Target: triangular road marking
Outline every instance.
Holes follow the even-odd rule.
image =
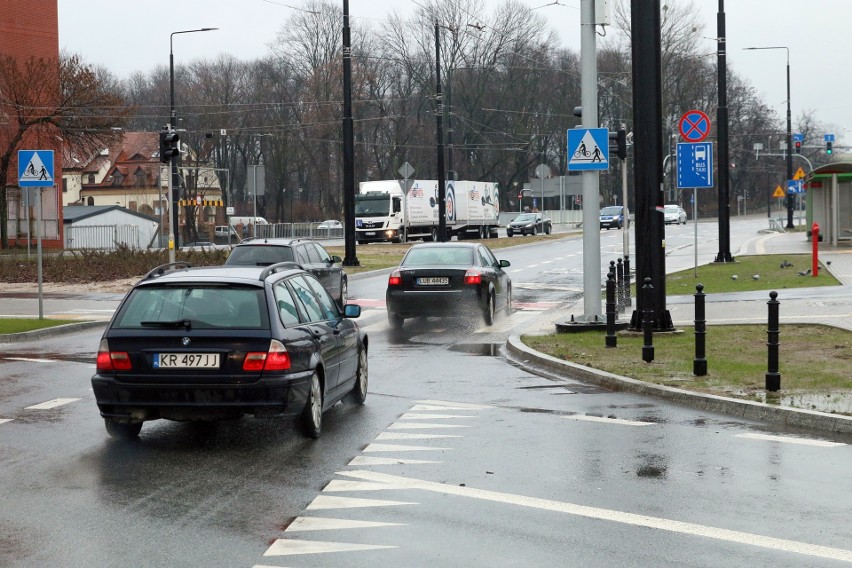
[[[439,461],[425,460],[421,460],[406,458],[393,458],[369,456],[356,456],[346,465],[353,466],[391,465],[410,465],[433,464],[439,464],[444,462]]]
[[[372,528],[390,526],[405,526],[400,523],[366,521],[316,517],[297,517],[285,530],[285,532],[299,532],[359,528]]]
[[[362,451],[366,453],[385,452],[396,452],[419,451],[436,451],[449,450],[452,448],[440,448],[434,447],[414,446],[371,443]]]
[[[369,482],[346,480],[332,480],[323,488],[323,492],[337,492],[360,491],[372,491],[392,489],[400,489],[401,487],[397,485]]]
[[[344,552],[374,550],[397,548],[396,546],[376,545],[369,545],[350,543],[293,540],[283,539],[277,539],[264,554],[264,556],[280,556],[310,554],[317,554],[333,552]]]
[[[341,509],[394,506],[407,505],[416,505],[419,503],[385,500],[355,498],[319,495],[307,506],[307,510],[318,510]]]
[[[44,410],[51,409],[67,404],[81,400],[80,398],[58,398],[34,405],[25,407],[26,410]]]

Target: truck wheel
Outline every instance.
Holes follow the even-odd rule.
[[[487,229],[485,226],[481,226],[479,230],[479,239],[482,240],[486,239],[488,234]]]
[[[433,242],[437,242],[438,240],[438,231],[437,227],[432,227],[431,232],[429,239],[429,240]]]
[[[406,243],[408,239],[407,236],[407,229],[406,227],[402,227],[399,232],[398,235],[398,242],[401,243]]]

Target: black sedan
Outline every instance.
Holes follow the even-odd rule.
[[[389,321],[393,328],[401,328],[406,318],[422,316],[445,316],[472,313],[484,318],[486,325],[492,325],[497,311],[511,312],[512,300],[511,280],[503,269],[510,265],[507,260],[498,260],[487,246],[479,243],[454,243],[425,243],[412,246],[404,257],[399,267],[390,274],[386,295],[386,302]]]
[[[117,438],[135,438],[147,420],[205,421],[238,418],[244,414],[298,416],[305,435],[319,438],[323,412],[345,397],[363,405],[367,391],[367,334],[351,319],[360,316],[360,306],[349,304],[341,311],[332,297],[315,277],[287,262],[265,267],[224,267],[190,268],[184,262],[157,267],[131,289],[120,305],[101,338],[91,385],[108,433]]]
[[[514,234],[529,235],[535,236],[539,233],[550,234],[552,231],[552,221],[541,213],[535,212],[523,213],[514,218],[507,226],[506,230],[508,237],[512,237]]]

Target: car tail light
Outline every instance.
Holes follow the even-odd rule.
[[[291,365],[289,355],[285,346],[277,340],[271,340],[268,352],[250,352],[246,354],[243,365],[243,371],[278,371],[290,369]]]
[[[388,281],[388,286],[400,286],[402,283],[402,279],[399,270],[394,270],[390,275]]]
[[[479,271],[473,270],[469,270],[465,273],[464,282],[467,285],[477,285],[481,284],[481,275]]]
[[[123,351],[110,351],[107,339],[102,339],[100,343],[96,361],[96,368],[97,372],[103,372],[119,370],[132,370],[132,364],[128,353]]]

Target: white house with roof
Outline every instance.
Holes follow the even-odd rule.
[[[117,205],[105,206],[64,206],[64,227],[65,249],[113,250],[122,245],[137,249],[145,249],[156,245],[159,223],[157,218],[124,208]]]

